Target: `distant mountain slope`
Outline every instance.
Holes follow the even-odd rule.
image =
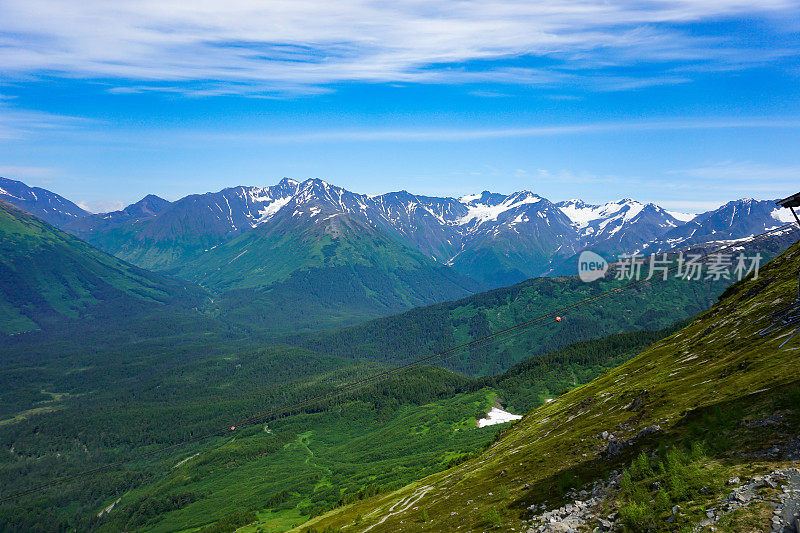
[[[181,276],[221,289],[263,286],[287,279],[293,273],[299,270],[346,266],[376,268],[386,270],[430,269],[437,271],[450,271],[390,236],[366,223],[362,218],[342,210],[341,203],[351,199],[352,194],[319,181],[310,181],[303,184],[298,194],[293,197],[267,221],[256,228],[203,253],[200,257],[174,270]],[[453,280],[459,277],[451,272],[450,276]]]
[[[91,235],[118,227],[129,222],[133,222],[149,218],[158,214],[168,207],[171,203],[164,199],[154,195],[147,195],[139,201],[119,211],[97,214],[93,214],[72,220],[61,226],[62,229],[86,240],[90,239]]]
[[[629,472],[614,478],[619,497],[611,496],[596,513],[590,527],[614,511],[625,511],[614,516],[634,530],[667,530],[676,519],[687,531],[724,512],[727,495],[739,480],[727,481],[734,472],[751,478],[757,472],[787,464],[778,457],[786,439],[796,439],[799,388],[787,389],[788,384],[799,382],[796,373],[797,340],[783,349],[777,349],[793,330],[785,327],[769,335],[758,335],[773,313],[798,298],[797,268],[800,263],[800,243],[766,266],[758,279],[749,279],[727,290],[720,302],[684,329],[663,340],[625,364],[531,412],[477,458],[389,494],[353,504],[303,524],[297,531],[347,527],[350,531],[382,533],[400,531],[484,531],[496,526],[522,531],[537,527],[529,522],[532,515],[588,496],[566,495],[569,488],[609,476],[609,471],[631,465]],[[747,518],[752,530],[771,530],[772,507],[763,514],[759,506],[749,513],[729,515],[728,524],[736,524],[735,517]],[[647,476],[664,481],[633,486],[645,494],[632,494],[631,484]],[[708,458],[702,464],[703,454],[714,452],[727,460]],[[682,468],[685,464],[696,473],[690,475]]]
[[[456,222],[462,227],[463,240],[462,247],[448,262],[454,269],[481,281],[491,287],[504,286],[543,274],[554,257],[574,248],[577,240],[577,233],[570,220],[557,206],[546,199],[529,192],[523,192],[504,197],[483,192],[478,198],[467,198],[468,213]]]
[[[691,254],[701,250],[710,250],[729,242],[748,238],[793,221],[794,217],[788,209],[779,209],[773,201],[761,201],[750,199],[743,199],[730,202],[717,209],[693,217],[688,222],[676,225],[670,223],[660,224],[661,232],[656,226],[647,239],[612,239],[598,242],[586,248],[592,251],[598,252],[609,259],[625,254],[639,254],[643,256],[681,250]],[[759,242],[757,248],[750,251],[763,251],[765,256],[773,257],[783,251],[795,241],[791,229]],[[550,266],[549,276],[574,274],[577,265],[579,253],[554,260]]]
[[[794,220],[788,209],[778,209],[775,202],[750,199],[743,199],[729,202],[715,210],[703,213],[681,226],[677,227],[650,241],[644,248],[647,253],[664,251],[681,246],[695,245],[711,241],[738,239],[760,234],[766,230]]]
[[[57,194],[42,188],[28,186],[22,182],[0,177],[0,199],[34,215],[51,224],[58,227],[89,215],[89,213],[70,201]]]
[[[149,218],[133,220],[107,231],[98,231],[83,235],[92,243],[109,253],[142,267],[155,270],[171,270],[232,238],[258,225],[260,221],[267,219],[296,192],[298,183],[291,180],[283,180],[277,186],[264,188],[246,187],[235,187],[212,193],[191,195],[174,202]]]
[[[307,223],[315,222],[314,216],[299,216],[325,205],[326,216],[346,216],[376,230],[442,264],[489,287],[501,287],[542,275],[574,272],[574,255],[585,249],[591,249],[612,259],[622,253],[653,249],[654,242],[659,250],[673,242],[677,247],[694,234],[693,244],[725,232],[730,224],[728,206],[698,217],[666,210],[652,203],[645,204],[629,198],[594,206],[578,200],[554,203],[527,190],[505,195],[486,191],[456,199],[421,196],[403,191],[374,196],[354,193],[319,179],[310,179],[303,182],[285,179],[273,187],[235,187],[218,192],[185,197],[150,219],[129,223],[104,234],[100,232],[86,237],[102,249],[144,267],[162,270],[178,269],[204,255],[207,251],[238,236],[270,223],[277,215],[294,216]],[[749,211],[749,225],[765,228],[774,226],[785,216],[768,201],[761,201],[758,209]],[[731,235],[740,235],[744,228],[733,225]]]
[[[212,249],[175,270],[176,275],[196,281],[222,294],[219,304],[221,312],[230,318],[240,317],[243,322],[255,320],[271,329],[296,330],[328,324],[342,325],[441,301],[456,299],[481,289],[479,284],[436,262],[356,217],[340,211],[339,201],[347,201],[346,196],[322,182],[307,182],[305,191],[293,198],[266,223]]]
[[[613,256],[636,249],[644,243],[648,243],[674,228],[682,226],[689,220],[693,220],[693,216],[669,212],[652,203],[643,204],[627,197],[617,202],[612,202],[602,205],[588,205],[579,200],[573,200],[556,204],[572,221],[580,232],[580,243],[578,248],[590,248],[595,251]]]
[[[48,328],[65,319],[92,318],[118,313],[124,315],[157,305],[195,297],[200,293],[183,282],[168,279],[125,263],[94,248],[82,241],[5,202],[0,201],[0,333],[9,334]]]

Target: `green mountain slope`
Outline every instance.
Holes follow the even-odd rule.
[[[52,327],[65,319],[109,317],[119,313],[134,314],[158,305],[183,301],[190,303],[201,293],[187,284],[145,271],[114,258],[28,214],[4,202],[0,202],[0,333],[11,334]]]
[[[265,286],[288,279],[293,273],[303,269],[313,269],[343,266],[359,267],[384,272],[422,269],[440,271],[448,270],[351,216],[338,213],[326,219],[309,221],[295,217],[290,213],[281,213],[268,223],[219,246],[175,271],[179,275],[219,290]],[[451,274],[450,279],[462,279],[457,275]]]
[[[194,227],[202,223],[188,219],[179,219],[166,226],[162,220],[153,218],[144,218],[140,220],[132,220],[119,225],[91,233],[78,234],[93,245],[123,260],[149,270],[158,271],[167,271],[192,259],[207,250],[219,245],[224,237],[212,232],[204,232]],[[165,230],[172,230],[172,234]]]
[[[353,357],[399,364],[471,341],[620,286],[623,282],[610,278],[587,284],[573,277],[537,278],[509,287],[481,293],[455,301],[411,310],[400,315],[378,319],[346,329],[322,333],[311,337],[296,337],[289,340],[318,352],[343,357]],[[572,311],[565,315],[562,322],[552,322],[521,331],[513,336],[454,354],[439,363],[462,374],[476,376],[497,374],[526,359],[555,350],[576,342],[629,331],[662,329],[709,308],[728,284],[724,281],[691,281],[672,279],[664,282],[647,283],[593,305]]]
[[[499,375],[479,379],[478,383],[498,391],[502,398],[505,406],[513,413],[524,413],[576,386],[585,384],[607,370],[618,366],[640,353],[656,342],[682,328],[686,323],[682,322],[664,329],[628,332],[575,343],[553,352],[533,357],[516,365]]]
[[[478,284],[437,263],[352,217],[341,215],[311,223],[298,220],[289,213],[217,247],[173,272],[177,276],[197,282],[221,294],[218,303],[219,314],[231,320],[272,330],[297,330],[350,324],[367,319],[399,312],[418,306],[462,297],[479,289]]]
[[[609,469],[622,467],[642,449],[650,452],[621,479],[620,492],[607,505],[618,506],[622,519],[633,529],[668,528],[669,509],[678,501],[683,509],[679,519],[690,526],[705,518],[706,508],[725,496],[725,478],[732,471],[751,476],[766,455],[753,454],[751,448],[771,449],[784,430],[766,432],[755,422],[780,412],[786,421],[776,423],[792,435],[800,429],[798,390],[784,387],[796,382],[797,342],[777,349],[792,331],[786,328],[773,335],[759,336],[765,318],[798,297],[797,272],[800,265],[800,245],[794,246],[762,270],[760,277],[734,285],[714,307],[680,331],[663,340],[625,364],[531,412],[478,457],[448,471],[428,477],[401,490],[338,510],[303,525],[302,531],[345,528],[349,531],[482,531],[494,528],[509,530],[527,529],[531,505],[557,506],[569,485],[606,476]],[[667,478],[663,497],[652,484],[635,490],[639,479],[652,479],[661,471]],[[615,457],[603,432],[614,433],[613,441],[622,453]],[[692,451],[681,456],[681,443],[693,442]],[[654,453],[659,442],[674,449]],[[759,520],[758,507],[753,507],[753,520]],[[644,513],[638,523],[634,512]]]

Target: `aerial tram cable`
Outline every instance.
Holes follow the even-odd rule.
[[[299,401],[258,413],[218,430],[212,430],[185,440],[144,452],[132,458],[123,459],[52,480],[14,493],[0,498],[1,504],[60,484],[90,476],[135,461],[147,458],[175,448],[215,437],[227,436],[247,426],[273,419],[299,409],[325,400],[332,399],[382,381],[411,369],[424,365],[438,359],[450,357],[464,349],[476,347],[504,338],[508,333],[518,334],[531,327],[564,317],[568,312],[610,297],[646,283],[656,283],[664,280],[664,276],[631,281],[618,287],[538,316],[531,319],[497,331],[485,336],[374,374]],[[744,240],[736,241],[699,257],[695,262],[701,262],[714,255],[760,240],[794,225],[794,223],[788,223]],[[670,275],[680,266],[676,265],[665,271]]]

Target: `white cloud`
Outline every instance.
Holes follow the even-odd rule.
[[[373,0],[271,0],[263,3],[250,0],[83,0],[77,3],[54,0],[4,0],[0,5],[0,67],[6,75],[30,76],[43,73],[85,78],[137,80],[137,90],[187,91],[196,94],[304,92],[315,86],[351,81],[444,83],[488,81],[542,85],[577,84],[600,90],[628,89],[655,83],[681,83],[692,69],[737,69],[794,53],[791,46],[768,49],[739,45],[726,37],[699,36],[680,30],[681,24],[766,15],[778,20],[795,15],[797,3],[787,0],[679,0],[667,2],[628,0],[555,0],[541,3],[527,0],[399,0],[392,2]],[[604,71],[608,68],[643,64],[665,65],[678,61],[685,69],[680,75],[655,72],[644,82]],[[553,65],[545,69],[494,67],[490,60],[512,61],[521,56],[546,57]],[[597,87],[589,73],[604,73]]]
[[[496,91],[484,90],[475,90],[469,92],[470,95],[481,98],[506,98],[511,95],[504,93]]]
[[[87,200],[75,202],[79,207],[91,213],[104,213],[121,210],[126,206],[122,201],[103,199],[96,199],[94,200]]]

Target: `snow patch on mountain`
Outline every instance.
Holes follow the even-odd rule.
[[[573,223],[577,229],[586,229],[592,226],[603,228],[612,222],[619,223],[620,219],[626,222],[636,217],[644,209],[645,204],[627,198],[618,201],[597,205],[587,204],[580,200],[571,200],[555,204]],[[591,224],[598,221],[598,224]]]
[[[506,212],[524,205],[535,204],[543,200],[539,196],[528,193],[524,193],[520,195],[512,195],[499,204],[494,205],[482,203],[468,203],[468,213],[457,221],[458,225],[465,225],[477,219],[477,224],[480,225],[490,221],[497,221],[499,216]]]
[[[623,211],[623,220],[627,222],[635,218],[645,207],[645,205],[630,199],[626,199],[619,202],[624,203],[620,209],[620,211]],[[648,205],[654,205],[653,203]]]
[[[472,194],[470,195],[466,195],[459,198],[460,203],[468,203],[472,202],[481,198],[482,194]]]
[[[292,199],[291,195],[286,197],[273,200],[258,211],[258,218],[256,224],[257,226],[266,222],[270,219],[284,206]]]
[[[587,228],[591,222],[603,217],[600,211],[601,206],[588,205],[580,200],[570,200],[565,202],[561,202],[556,205],[573,223],[577,228]]]
[[[516,415],[493,406],[487,414],[485,418],[478,420],[478,427],[480,428],[517,420],[521,419],[522,415]]]

